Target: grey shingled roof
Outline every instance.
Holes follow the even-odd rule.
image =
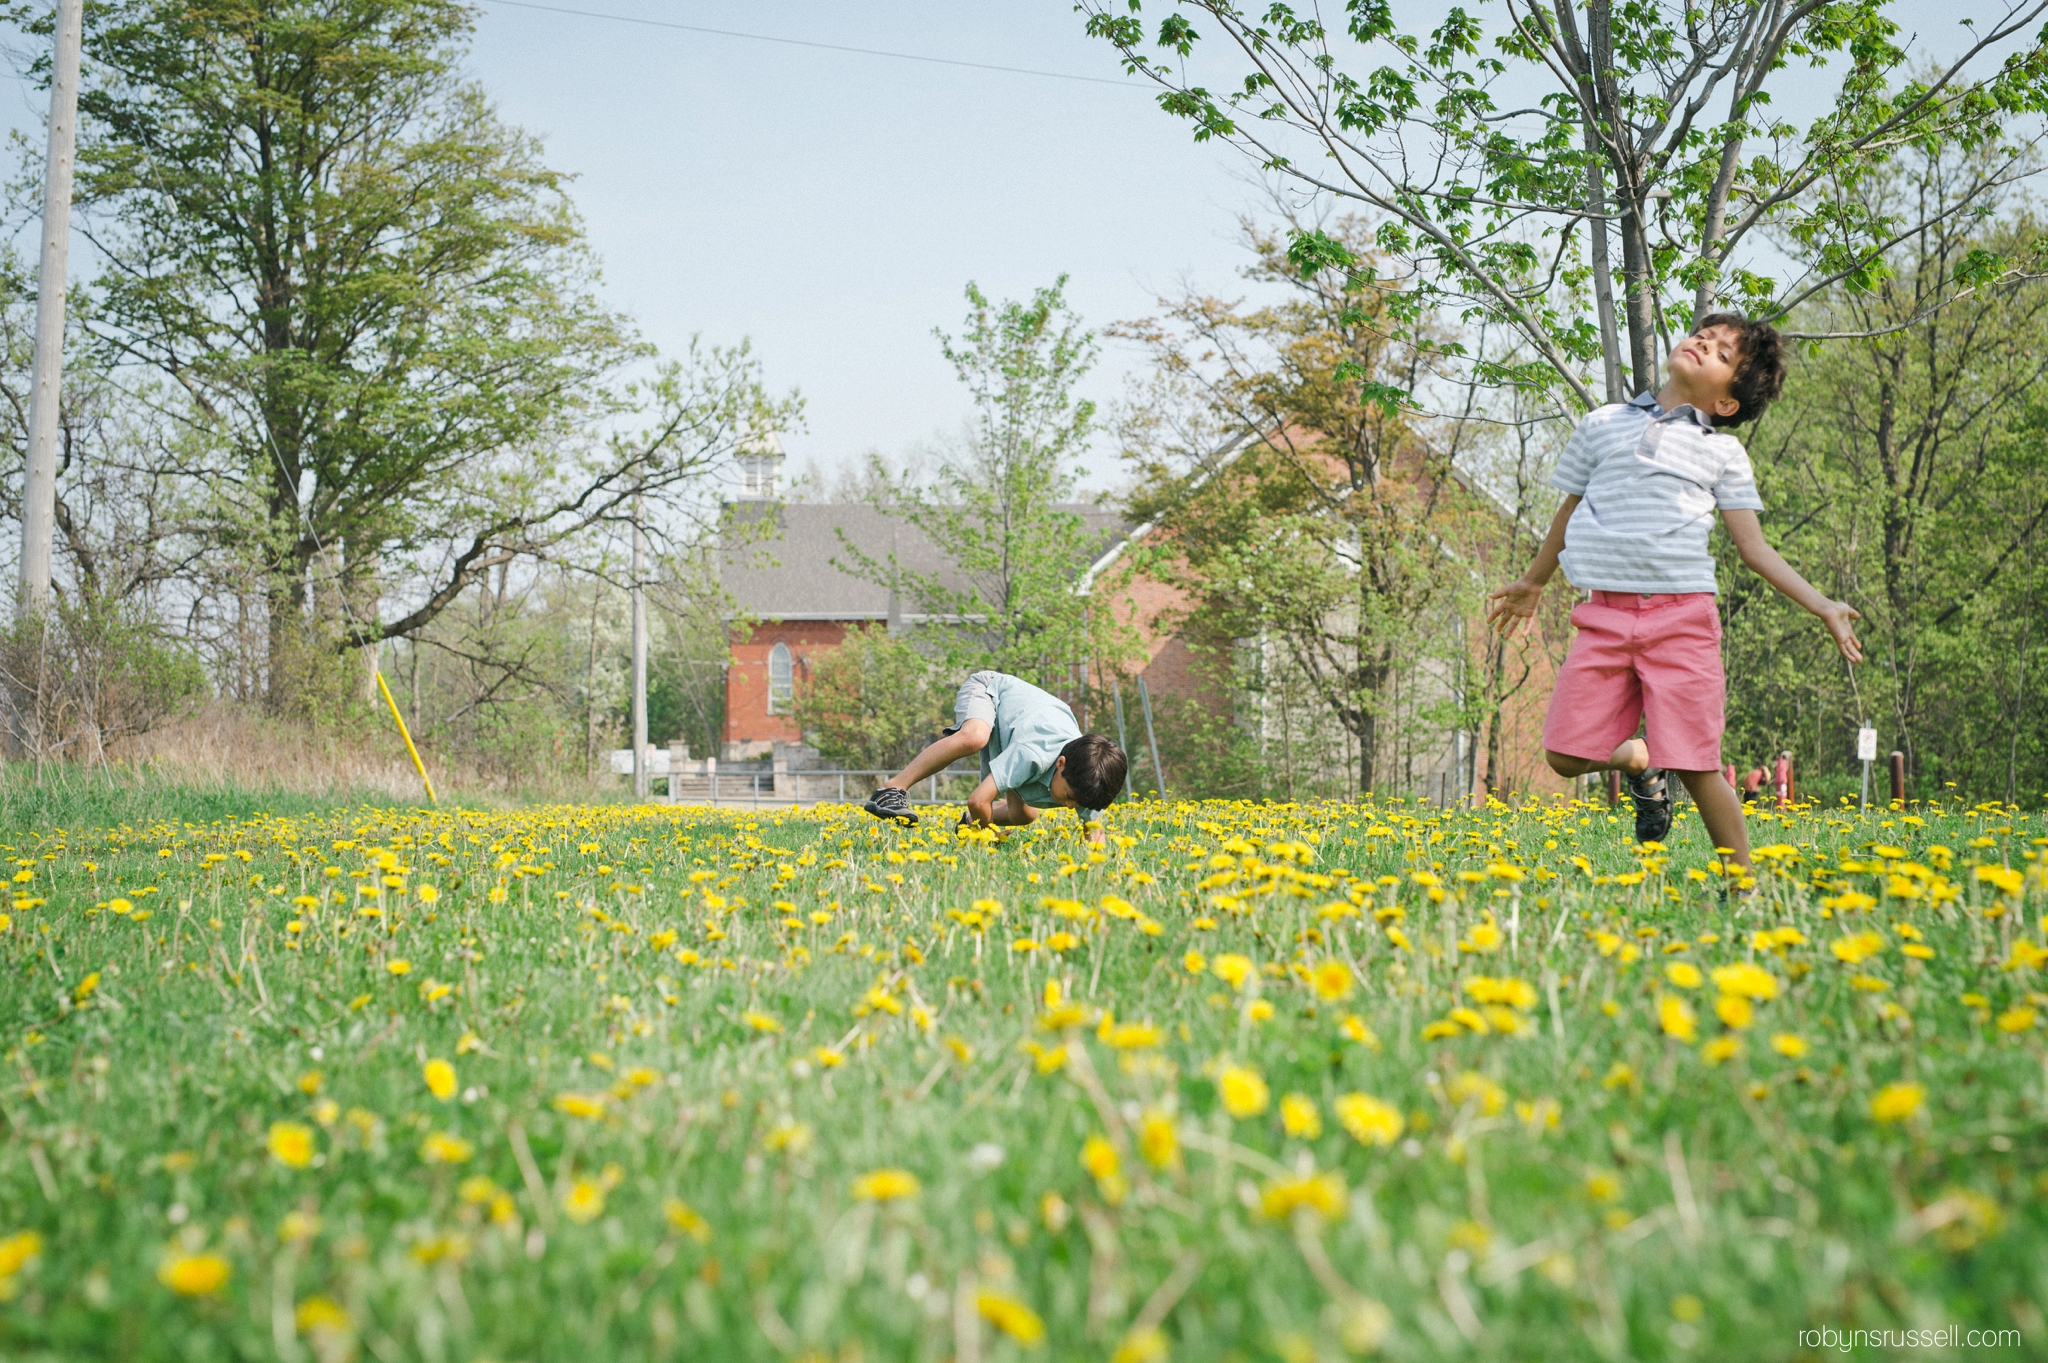
[[[854,563],[840,534],[870,557],[885,564],[892,556],[909,571],[936,575],[949,589],[966,591],[970,584],[915,525],[867,504],[763,504],[737,504],[732,512],[739,517],[775,516],[777,532],[758,539],[734,538],[722,557],[720,581],[739,611],[765,619],[887,619],[890,611],[889,589],[849,572]],[[1125,535],[1129,526],[1118,512],[1088,503],[1062,504],[1059,510],[1079,515],[1096,533],[1096,555],[1107,550]],[[907,599],[900,604],[903,618],[917,619],[920,603]]]

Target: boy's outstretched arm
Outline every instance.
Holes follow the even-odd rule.
[[[1846,602],[1832,601],[1816,591],[1763,537],[1757,513],[1752,510],[1725,510],[1723,516],[1727,531],[1746,565],[1791,600],[1819,618],[1830,633],[1843,657],[1853,663],[1863,661],[1863,649],[1853,630],[1852,622],[1859,619],[1861,614]]]
[[[1522,577],[1489,595],[1488,624],[1497,627],[1504,638],[1511,638],[1536,613],[1544,588],[1555,573],[1565,541],[1566,525],[1581,499],[1580,495],[1568,494],[1563,498],[1533,562]]]
[[[1036,820],[1037,812],[1022,800],[1015,791],[999,791],[993,777],[984,777],[967,799],[967,810],[974,822],[994,826],[1020,826]]]

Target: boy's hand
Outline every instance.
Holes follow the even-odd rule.
[[[1860,613],[1846,602],[1828,601],[1815,613],[1821,620],[1834,640],[1842,656],[1852,663],[1864,661],[1862,646],[1853,629],[1852,622],[1861,618]]]
[[[1503,638],[1513,638],[1525,623],[1536,614],[1544,588],[1525,579],[1519,579],[1490,594],[1487,599],[1491,603],[1487,617],[1488,624],[1498,628]]]

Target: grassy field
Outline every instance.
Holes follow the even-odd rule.
[[[1064,813],[1006,838],[959,832],[943,817],[904,831],[844,809],[778,815],[609,806],[477,811],[356,807],[105,827],[14,821],[4,836],[17,873],[0,934],[7,1069],[0,1092],[0,1354],[11,1359],[1020,1359],[1774,1359],[1833,1355],[1844,1330],[2007,1331],[1914,1354],[1992,1359],[2048,1355],[2048,1074],[2043,817],[1999,805],[1755,818],[1761,885],[1736,898],[1686,817],[1667,852],[1636,849],[1605,808],[1551,804],[1454,812],[1383,805],[1134,804],[1113,811],[1107,855],[1092,855]]]

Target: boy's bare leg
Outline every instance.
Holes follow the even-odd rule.
[[[939,738],[925,748],[897,775],[884,782],[884,786],[907,790],[917,782],[942,771],[961,758],[982,751],[991,737],[991,727],[986,721],[968,720],[954,734]]]
[[[1560,776],[1574,777],[1596,771],[1619,770],[1627,774],[1638,774],[1650,767],[1647,744],[1641,738],[1631,738],[1618,745],[1604,762],[1548,751],[1545,755],[1548,765]]]
[[[1716,849],[1731,849],[1725,861],[1741,866],[1745,872],[1751,871],[1750,847],[1740,797],[1720,771],[1675,772],[1691,794],[1706,830]]]

